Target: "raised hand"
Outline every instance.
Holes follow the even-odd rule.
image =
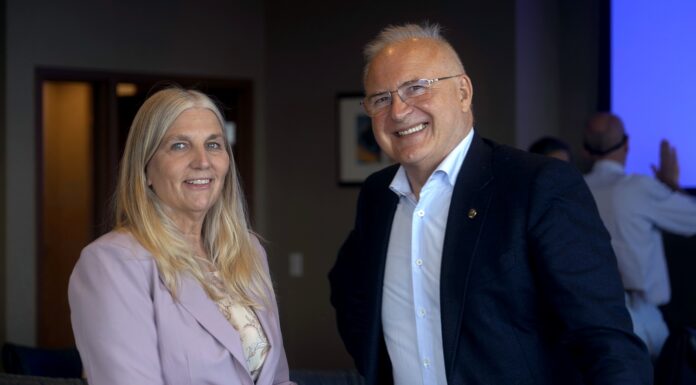
[[[676,150],[666,139],[663,139],[660,144],[660,161],[659,168],[652,164],[651,166],[656,178],[674,190],[680,190],[679,179],[679,167]]]

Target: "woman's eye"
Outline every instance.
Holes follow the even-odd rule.
[[[186,148],[186,144],[182,142],[176,142],[171,145],[171,149],[174,150],[182,150]]]
[[[210,149],[220,149],[222,148],[222,144],[217,142],[211,142],[207,144],[207,147]]]

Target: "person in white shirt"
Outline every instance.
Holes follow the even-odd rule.
[[[585,177],[599,209],[600,215],[612,238],[612,246],[617,257],[618,265],[626,293],[627,306],[632,318],[635,333],[643,339],[654,359],[658,356],[669,333],[668,328],[658,307],[669,302],[671,294],[669,277],[663,247],[661,230],[687,236],[696,234],[696,199],[682,192],[679,183],[679,168],[676,151],[667,140],[662,140],[660,147],[660,166],[651,165],[655,176],[627,174],[624,169],[629,150],[629,141],[621,119],[613,114],[604,112],[590,118],[584,132],[584,147],[595,161],[593,168]]]

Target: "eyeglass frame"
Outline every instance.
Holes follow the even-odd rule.
[[[458,77],[465,75],[464,73],[454,75],[429,79],[415,79],[407,81],[403,83],[393,90],[389,90],[365,96],[365,97],[360,103],[368,116],[372,117],[378,112],[383,110],[393,104],[393,94],[397,93],[401,101],[410,106],[413,104],[407,102],[407,100],[423,95],[429,92],[434,84],[440,81]],[[425,91],[421,94],[409,97],[406,97],[402,95],[403,90],[408,86],[418,82],[425,82],[427,83]],[[381,95],[389,95],[390,100],[389,103],[371,112],[368,107],[368,99]]]

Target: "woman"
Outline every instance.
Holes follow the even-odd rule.
[[[290,384],[275,300],[269,276],[265,252],[248,227],[242,193],[237,179],[230,147],[225,138],[221,113],[209,98],[197,91],[170,88],[158,92],[149,98],[139,110],[130,129],[120,169],[115,206],[116,224],[115,229],[84,248],[70,279],[69,295],[73,330],[90,385],[132,384]]]

